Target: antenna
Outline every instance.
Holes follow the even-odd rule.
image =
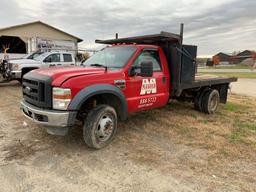
[[[184,23],[181,23],[180,28],[180,32],[181,42],[179,43],[183,44],[183,39],[184,27]]]

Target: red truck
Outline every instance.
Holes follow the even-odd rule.
[[[219,102],[226,103],[228,90],[230,82],[236,81],[237,78],[212,77],[196,75],[196,62],[197,46],[183,45],[183,25],[180,34],[176,34],[165,32],[159,34],[125,38],[120,38],[109,40],[96,40],[96,43],[107,44],[108,46],[94,55],[83,63],[83,66],[69,67],[58,67],[50,69],[40,69],[30,72],[24,76],[22,85],[23,95],[23,99],[21,103],[21,110],[25,116],[36,123],[46,127],[47,132],[54,135],[66,135],[69,129],[74,126],[76,121],[83,121],[83,137],[86,144],[90,147],[97,149],[103,148],[112,141],[116,133],[118,120],[124,121],[130,113],[162,107],[166,105],[170,99],[176,99],[180,101],[186,101],[194,103],[196,109],[202,112],[210,114],[215,112],[218,106]]]

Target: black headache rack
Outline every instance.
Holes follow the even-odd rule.
[[[167,32],[161,32],[158,34],[149,35],[133,37],[125,38],[119,38],[107,40],[96,40],[95,43],[108,44],[144,44],[157,45],[161,47],[164,52],[168,62],[171,80],[171,95],[174,96],[179,97],[184,89],[197,88],[201,86],[220,84],[229,84],[229,83],[237,80],[237,78],[226,78],[206,80],[200,81],[195,79],[197,66],[196,64],[197,50],[197,46],[191,45],[183,45],[183,32],[184,26],[182,23],[180,29],[180,34],[176,34]]]

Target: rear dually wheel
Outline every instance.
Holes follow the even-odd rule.
[[[202,108],[202,112],[206,113],[207,114],[211,114],[215,112],[216,112],[217,109],[220,101],[220,96],[218,90],[214,90],[216,89],[212,90],[208,90],[203,96],[202,103],[201,102]]]

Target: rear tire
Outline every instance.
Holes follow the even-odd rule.
[[[83,130],[83,137],[86,144],[90,147],[96,149],[100,149],[105,147],[113,140],[116,133],[117,127],[117,115],[115,110],[113,107],[106,105],[99,105],[90,111],[86,119],[85,120]]]
[[[195,98],[194,103],[194,108],[200,112],[204,112],[202,110],[202,101],[204,94],[210,89],[205,89],[201,91],[200,91]]]
[[[202,112],[206,113],[207,114],[213,114],[217,110],[220,100],[220,98],[218,90],[209,90],[203,95],[202,102]]]

